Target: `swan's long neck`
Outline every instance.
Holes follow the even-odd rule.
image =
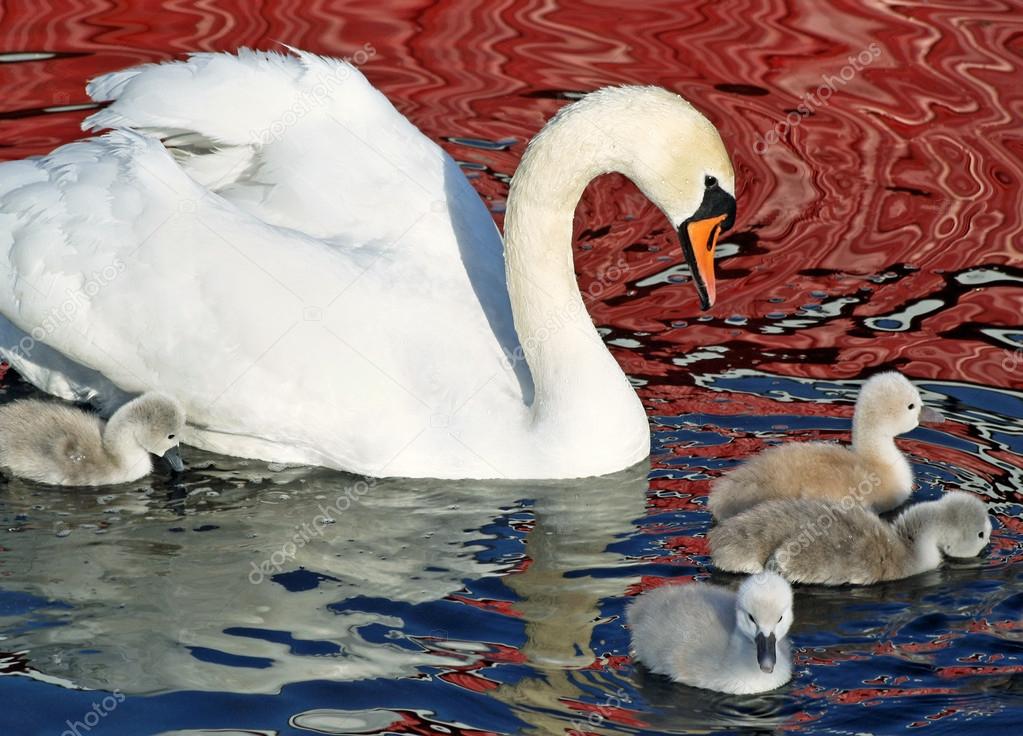
[[[898,462],[903,457],[895,442],[895,436],[890,433],[880,429],[870,416],[857,407],[854,413],[852,429],[852,446],[857,452],[883,462]]]
[[[763,682],[764,678],[771,676],[761,673],[755,654],[756,652],[755,644],[741,632],[739,627],[735,624],[729,637],[727,645],[720,662],[716,663],[721,677],[727,677],[735,683],[747,686],[752,683]],[[783,642],[778,642],[778,661],[775,667],[783,667],[787,666],[782,656],[785,651]]]
[[[908,545],[910,550],[912,569],[904,572],[908,575],[915,574],[936,568],[941,562],[942,556],[939,544],[942,533],[942,523],[938,515],[938,509],[931,503],[922,503],[911,507],[897,517],[894,523],[895,528]]]
[[[574,210],[583,191],[592,178],[620,167],[600,147],[599,135],[580,136],[579,123],[560,125],[555,120],[530,145],[513,180],[509,194],[505,228],[505,246],[507,281],[517,334],[536,389],[532,408],[534,424],[556,423],[562,432],[582,432],[592,438],[616,430],[620,441],[638,433],[649,443],[647,419],[633,388],[605,346],[590,319],[575,278],[572,235]]]
[[[745,637],[737,624],[733,628],[729,637],[725,656],[727,660],[737,661],[744,659],[743,654],[749,654],[751,647],[751,643],[749,639]]]
[[[122,465],[133,465],[140,462],[149,462],[149,454],[142,448],[135,435],[136,424],[134,420],[133,405],[129,404],[115,412],[104,428],[102,440],[104,448],[108,454],[113,460]]]

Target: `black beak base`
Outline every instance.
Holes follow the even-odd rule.
[[[725,219],[721,224],[721,231],[727,231],[734,226],[736,214],[736,201],[734,197],[721,188],[720,184],[716,183],[712,186],[706,188],[703,199],[700,206],[691,218],[685,222],[700,220],[725,215]]]
[[[765,673],[772,673],[776,663],[776,637],[774,633],[769,636],[765,637],[762,632],[758,632],[755,639],[757,647],[757,659],[761,670]]]
[[[688,227],[690,223],[723,215],[725,219],[719,226],[721,232],[727,231],[734,225],[736,214],[736,202],[734,197],[723,190],[717,182],[706,188],[702,202],[696,212],[689,218],[682,222],[677,231],[682,250],[698,293],[702,309],[706,310],[712,306],[705,281],[698,267],[694,245],[691,240]]]
[[[178,446],[174,446],[165,452],[162,457],[167,462],[171,469],[176,474],[184,471],[184,464],[180,454]]]

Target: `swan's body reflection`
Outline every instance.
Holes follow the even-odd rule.
[[[552,483],[377,481],[324,525],[290,550],[286,546],[342,495],[361,480],[324,470],[292,469],[269,472],[263,464],[195,454],[183,486],[161,481],[108,492],[53,490],[12,480],[0,494],[0,514],[7,528],[0,557],[0,633],[4,650],[18,655],[0,659],[0,672],[27,675],[58,686],[144,694],[185,690],[270,695],[293,683],[379,680],[383,694],[391,683],[451,673],[450,683],[488,682],[485,697],[506,704],[521,723],[513,732],[544,734],[572,729],[603,734],[622,728],[621,714],[597,710],[604,720],[588,719],[594,705],[615,702],[650,729],[774,727],[794,717],[807,701],[799,680],[830,675],[811,660],[870,658],[878,641],[894,641],[948,607],[947,590],[987,590],[969,605],[974,618],[999,621],[1021,587],[1016,567],[979,560],[915,578],[912,585],[840,592],[806,588],[797,603],[796,670],[793,686],[752,700],[721,696],[673,684],[635,669],[592,665],[604,654],[626,654],[620,618],[626,589],[644,575],[665,575],[636,548],[648,487],[646,466],[604,478]],[[295,722],[352,722],[343,697],[331,702],[299,699]],[[526,671],[502,677],[496,645],[513,646]],[[500,605],[482,615],[461,601],[490,597]],[[909,666],[935,654],[895,654]],[[215,467],[196,469],[196,463],[212,457]],[[698,572],[697,566],[677,566],[678,574]],[[437,691],[439,698],[458,697],[458,690]],[[968,618],[941,627],[964,629]],[[715,575],[716,582],[736,583],[738,578]],[[262,578],[255,571],[280,562]],[[382,708],[397,704],[381,695]],[[378,720],[388,712],[368,711]]]
[[[487,558],[494,535],[483,530],[524,503],[535,508],[535,524],[526,534],[525,551],[532,564],[506,578],[527,627],[526,656],[539,665],[589,664],[593,658],[589,642],[600,598],[622,594],[628,577],[565,579],[566,572],[621,563],[622,557],[606,550],[643,513],[647,468],[641,466],[615,476],[568,483],[463,483],[399,480],[377,481],[323,513],[360,479],[323,470],[291,469],[272,473],[262,464],[216,457],[216,469],[191,471],[187,486],[143,485],[111,494],[59,491],[12,481],[4,493],[5,512],[21,532],[7,535],[3,589],[39,598],[28,614],[0,619],[7,651],[27,651],[29,672],[78,687],[140,694],[182,689],[271,694],[290,682],[317,679],[342,680],[413,675],[418,667],[466,666],[466,656],[362,636],[368,624],[382,625],[393,637],[404,628],[401,616],[362,611],[357,601],[370,598],[412,604],[438,600],[462,590],[466,582],[507,573],[519,560]]]

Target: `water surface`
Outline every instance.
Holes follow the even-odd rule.
[[[370,481],[324,470],[287,468],[188,451],[189,473],[98,491],[60,491],[13,480],[0,493],[0,733],[57,734],[79,721],[79,734],[646,733],[805,731],[812,733],[994,731],[1023,721],[1023,524],[1020,520],[1023,457],[1023,272],[1021,266],[1020,8],[1013,2],[649,2],[638,8],[612,2],[449,2],[169,3],[158,15],[144,2],[75,0],[61,3],[8,4],[0,15],[3,159],[40,154],[74,138],[89,107],[83,83],[97,73],[193,51],[286,43],[341,57],[372,46],[364,71],[425,133],[453,153],[500,222],[509,179],[528,139],[556,109],[582,92],[609,83],[657,83],[685,94],[716,123],[734,156],[739,201],[738,224],[719,249],[720,302],[702,315],[669,226],[629,182],[608,176],[590,186],[577,213],[576,262],[590,312],[649,408],[656,443],[651,463],[608,478],[567,483]],[[960,487],[986,498],[997,517],[993,543],[985,555],[904,582],[862,589],[801,589],[796,605],[794,680],[776,693],[750,699],[715,695],[665,683],[632,665],[621,614],[628,597],[667,579],[736,581],[709,570],[704,502],[709,481],[742,456],[787,437],[846,439],[858,380],[881,367],[902,369],[951,420],[902,439],[917,469],[921,500]],[[6,400],[30,391],[10,372],[1,385]]]

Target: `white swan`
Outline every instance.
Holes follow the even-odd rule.
[[[487,210],[452,159],[411,124],[350,65],[300,52],[293,56],[244,51],[234,54],[198,54],[183,62],[143,66],[97,78],[88,93],[112,104],[86,120],[86,126],[116,131],[61,147],[45,157],[0,164],[0,351],[28,381],[53,394],[115,408],[131,394],[157,387],[180,398],[189,416],[186,444],[240,456],[334,467],[372,476],[555,478],[603,474],[632,465],[649,454],[649,426],[640,400],[593,328],[575,280],[571,238],[573,210],[588,181],[611,170],[630,177],[678,228],[703,303],[714,299],[713,256],[717,235],[734,221],[733,174],[716,129],[683,99],[660,88],[626,87],[600,90],[561,111],[529,146],[511,186],[506,214],[506,276],[500,236]]]
[[[772,690],[788,682],[791,676],[791,654],[787,633],[793,621],[791,588],[786,580],[772,572],[763,572],[746,579],[735,593],[722,587],[704,583],[664,586],[642,594],[627,609],[633,655],[653,672],[671,677],[674,681],[725,693],[748,694]]]
[[[19,400],[0,406],[0,464],[16,476],[50,484],[72,486],[92,486],[123,483],[139,479],[152,471],[151,454],[163,456],[177,472],[184,468],[177,448],[185,422],[184,410],[173,398],[156,393],[146,393],[119,408],[108,422],[74,407],[51,401],[32,399]]]

